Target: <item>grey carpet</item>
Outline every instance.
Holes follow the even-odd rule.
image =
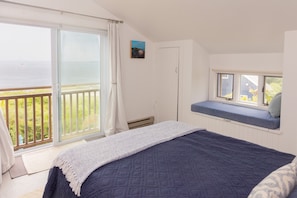
[[[15,157],[15,163],[11,169],[10,168],[9,172],[11,179],[12,179],[25,175],[27,175],[27,171],[24,165],[23,161],[22,156],[19,156]]]

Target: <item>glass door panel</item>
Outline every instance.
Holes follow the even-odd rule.
[[[0,101],[0,109],[2,110],[13,144],[15,150],[23,148],[33,147],[38,145],[47,143],[52,141],[52,111],[51,100],[52,94],[51,67],[52,63],[51,58],[51,29],[47,28],[33,26],[4,23],[0,23]]]
[[[96,34],[68,31],[60,31],[60,48],[59,69],[58,71],[60,88],[59,93],[59,111],[60,141],[66,140],[92,134],[100,131],[100,36]]]

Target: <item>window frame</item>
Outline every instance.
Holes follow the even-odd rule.
[[[281,78],[283,82],[283,78],[282,76],[272,75],[264,75],[263,82],[264,80],[263,85],[264,83],[262,91],[263,92],[263,96],[262,100],[263,99],[262,103],[267,106],[269,105],[269,102],[266,102],[265,104],[265,94],[266,88],[265,90],[266,86],[266,78],[274,78],[272,77],[277,78]],[[282,91],[282,86],[281,88],[281,93]],[[276,92],[275,95],[277,94]]]
[[[233,100],[234,96],[233,89],[234,91],[234,74],[230,73],[220,72],[221,73],[217,73],[217,82],[216,97],[228,100]],[[222,75],[227,75],[232,76],[232,85],[231,89],[232,95],[231,97],[226,97],[222,96]],[[219,81],[220,78],[220,83]]]
[[[266,111],[268,108],[268,104],[264,104],[264,90],[265,82],[264,78],[267,77],[276,77],[283,78],[282,74],[281,73],[257,72],[235,71],[229,70],[231,71],[225,70],[215,70],[213,69],[210,75],[210,82],[214,82],[210,84],[209,99],[211,100],[224,102],[227,103],[232,103],[238,105],[245,106],[253,108],[265,109]],[[240,81],[241,75],[253,75],[258,76],[258,98],[256,103],[252,103],[240,101]],[[218,74],[232,74],[234,75],[233,84],[233,95],[232,99],[227,99],[223,97],[219,97],[217,94],[219,90],[218,83]]]
[[[56,40],[52,41],[56,44],[55,49],[57,56],[57,67],[54,74],[56,79],[57,84],[55,93],[57,94],[55,97],[57,100],[55,101],[57,105],[57,114],[55,114],[57,122],[55,123],[59,129],[54,131],[55,138],[59,138],[55,142],[66,142],[69,140],[61,138],[61,132],[63,131],[62,127],[61,109],[61,102],[59,99],[61,96],[63,84],[62,81],[62,74],[61,70],[62,62],[62,53],[61,48],[62,44],[61,33],[64,32],[80,33],[85,34],[91,34],[96,35],[100,37],[100,58],[99,62],[101,67],[100,70],[100,99],[100,105],[99,112],[100,116],[99,123],[100,121],[99,127],[99,131],[83,136],[79,136],[77,139],[79,139],[96,136],[102,136],[104,131],[104,124],[105,119],[104,115],[106,114],[107,95],[106,95],[109,85],[104,81],[107,79],[102,77],[107,75],[107,67],[106,69],[107,59],[103,56],[107,53],[106,40],[107,36],[107,32],[101,30],[99,31],[95,30],[91,30],[87,28],[64,27],[62,28],[55,28]],[[71,141],[77,140],[74,137],[73,140]],[[102,50],[106,50],[103,53]]]
[[[256,106],[259,100],[258,97],[259,99],[259,85],[261,88],[260,80],[261,76],[260,75],[252,74],[239,73],[238,76],[239,80],[238,91],[237,100],[240,104],[241,103],[254,106],[255,104]],[[241,89],[242,87],[242,77],[244,76],[256,76],[258,78],[257,81],[257,101],[255,102],[247,100],[247,101],[241,99],[242,95],[243,94],[241,94],[243,90]]]

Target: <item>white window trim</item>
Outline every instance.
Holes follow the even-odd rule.
[[[263,104],[263,100],[264,94],[261,89],[264,87],[264,76],[269,76],[282,77],[282,73],[276,72],[257,72],[245,71],[225,70],[221,70],[213,69],[210,71],[209,86],[209,99],[214,101],[218,101],[226,103],[244,106],[254,108],[267,110],[268,106]],[[258,99],[257,104],[246,103],[239,100],[240,86],[240,75],[257,75],[259,76],[258,83]],[[234,74],[233,95],[233,99],[230,100],[225,98],[219,97],[217,95],[217,74],[219,73],[223,73]]]

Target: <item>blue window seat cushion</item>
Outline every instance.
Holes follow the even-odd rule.
[[[229,104],[224,103],[215,101],[205,101],[201,102],[195,103],[191,105],[191,111],[210,115],[239,122],[256,126],[271,129],[278,129],[280,126],[280,118],[278,117],[273,117],[269,112],[265,110],[246,107],[237,105]]]

